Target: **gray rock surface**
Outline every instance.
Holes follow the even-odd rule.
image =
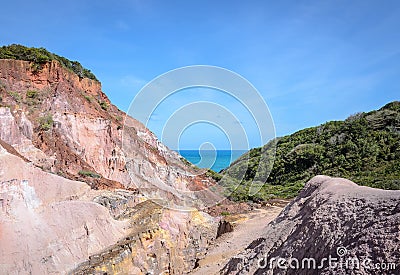
[[[260,232],[260,238],[255,240],[240,254],[232,258],[221,272],[225,274],[400,274],[400,191],[388,191],[359,186],[348,180],[323,176],[316,176],[308,182],[297,198],[289,204],[275,220],[267,226],[264,232]]]

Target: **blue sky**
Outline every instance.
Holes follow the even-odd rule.
[[[4,45],[15,43],[38,47],[42,47],[73,60],[77,60],[93,71],[103,84],[103,89],[115,105],[125,111],[137,92],[149,81],[165,72],[179,67],[198,64],[220,66],[239,73],[255,86],[268,104],[275,123],[276,134],[280,136],[331,120],[344,119],[355,112],[376,109],[393,100],[400,100],[400,1],[394,1],[185,1],[47,1],[27,1],[15,0],[2,3],[0,42]],[[205,130],[208,126],[204,125],[197,130],[193,128],[184,133],[181,147],[196,148],[207,139],[207,135],[200,137],[198,133],[209,133]],[[226,146],[226,141],[220,132],[211,138],[212,130],[209,135],[218,149]],[[160,124],[154,123],[150,128],[159,135]],[[258,146],[257,141],[250,141],[250,147]],[[163,117],[162,107],[156,115]],[[187,100],[183,94],[181,101]]]

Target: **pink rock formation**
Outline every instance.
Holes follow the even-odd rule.
[[[15,273],[22,274],[26,273],[41,274],[61,273],[74,268],[76,264],[86,259],[92,254],[97,253],[106,246],[110,246],[124,236],[127,225],[127,221],[117,221],[113,219],[107,209],[96,203],[78,199],[83,197],[91,190],[87,184],[66,179],[52,174],[46,173],[16,156],[9,154],[4,148],[0,146],[0,202],[1,208],[0,223],[1,227],[0,240],[0,273],[5,274]]]
[[[0,60],[0,92],[1,96],[0,119],[0,274],[64,274],[70,272],[78,274],[109,272],[114,274],[167,273],[181,274],[192,269],[198,256],[204,253],[208,240],[215,237],[218,220],[193,208],[193,211],[179,212],[162,208],[159,204],[174,204],[185,202],[190,207],[203,207],[211,196],[199,195],[205,185],[214,184],[212,179],[197,174],[180,160],[179,155],[162,145],[154,135],[139,122],[129,117],[112,105],[102,91],[99,82],[79,77],[54,61],[44,65],[41,71],[33,72],[29,62],[14,60]],[[139,186],[148,191],[146,198],[135,189]],[[148,200],[149,196],[157,199],[158,204]],[[123,138],[127,149],[123,153],[122,146]]]
[[[80,179],[78,171],[87,170],[99,174],[104,179],[119,183],[128,188],[140,188],[153,189],[148,193],[155,197],[164,196],[167,192],[180,201],[186,200],[188,205],[200,207],[206,199],[210,198],[211,194],[194,193],[190,190],[201,190],[207,185],[216,184],[212,179],[202,176],[197,176],[190,167],[181,162],[178,154],[170,150],[160,143],[154,134],[137,121],[129,117],[112,105],[101,89],[100,83],[86,78],[82,79],[73,73],[65,69],[56,61],[44,65],[42,70],[37,73],[32,71],[29,62],[14,60],[0,60],[0,80],[6,89],[3,93],[3,101],[11,107],[0,107],[0,115],[2,119],[0,126],[1,139],[12,145],[20,153],[38,166],[54,173],[60,173],[72,179]],[[51,117],[52,121],[48,131],[41,130],[41,120],[46,117]],[[34,91],[38,94],[33,99],[27,96],[27,91]]]
[[[222,274],[400,274],[400,191],[389,191],[360,186],[346,179],[317,176],[308,182],[297,198],[284,208],[281,214],[260,233],[260,237],[252,242],[245,251],[233,258],[222,270]]]

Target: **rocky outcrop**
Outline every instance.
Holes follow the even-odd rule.
[[[117,221],[112,218],[107,209],[89,200],[82,199],[90,193],[90,187],[85,183],[73,181],[45,172],[31,164],[24,161],[18,157],[10,154],[2,147],[0,147],[0,267],[0,274],[52,274],[61,273],[73,268],[79,261],[83,261],[91,255],[116,242],[125,235],[125,231],[128,225],[127,221]]]
[[[172,210],[162,210],[160,206],[147,200],[146,202],[139,204],[134,208],[118,218],[125,219],[129,217],[131,224],[130,233],[125,236],[125,238],[100,253],[93,255],[86,261],[80,264],[77,268],[72,271],[73,274],[101,274],[105,273],[110,274],[185,274],[192,270],[195,265],[196,259],[203,256],[210,240],[214,237],[216,230],[216,223],[213,218],[204,213],[196,211],[184,212],[180,212]]]
[[[9,274],[13,272],[20,274],[32,273],[37,274],[64,274],[69,272],[75,274],[92,274],[100,271],[115,274],[145,274],[149,272],[156,274],[180,274],[190,271],[195,265],[195,260],[203,255],[210,240],[214,239],[217,229],[218,219],[196,210],[182,212],[164,209],[158,204],[148,200],[136,192],[125,190],[92,190],[86,183],[69,180],[56,175],[47,173],[0,147],[0,274]]]
[[[144,127],[141,123],[130,117],[112,105],[101,89],[101,84],[97,81],[80,77],[64,68],[56,61],[45,63],[40,71],[33,71],[29,62],[16,60],[0,60],[1,103],[0,112],[1,121],[0,126],[1,139],[10,144],[22,155],[38,166],[53,173],[57,173],[69,178],[94,182],[94,180],[83,178],[79,171],[88,171],[101,176],[100,182],[105,179],[122,184],[126,188],[134,189],[139,187],[148,191],[149,196],[162,198],[169,194],[168,203],[173,203],[186,201],[188,206],[203,207],[204,202],[213,194],[204,195],[200,192],[190,192],[215,184],[213,180],[198,174],[182,162],[178,154],[170,150],[160,143],[154,134]],[[102,182],[107,186],[111,182]]]
[[[223,235],[223,234],[228,233],[233,231],[233,225],[229,222],[225,220],[221,220],[219,223],[218,227],[217,234],[216,238],[218,238]]]
[[[317,176],[308,182],[297,198],[287,206],[275,220],[269,224],[264,232],[260,232],[260,237],[252,242],[245,251],[230,260],[228,264],[222,269],[222,274],[399,274],[400,267],[400,191],[388,191],[359,186],[353,182],[343,179],[324,176]]]
[[[30,62],[15,60],[0,60],[0,273],[37,274],[93,273],[134,274],[154,273],[181,274],[191,270],[211,239],[215,238],[219,219],[200,211],[214,195],[198,191],[216,183],[211,179],[201,175],[181,161],[179,155],[161,144],[155,136],[139,122],[124,113],[111,104],[101,89],[101,84],[97,81],[79,77],[55,61],[43,64],[41,70],[32,70]],[[166,209],[162,206],[183,206],[183,212]]]

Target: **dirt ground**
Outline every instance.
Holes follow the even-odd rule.
[[[225,217],[227,221],[231,222],[234,226],[234,232],[226,233],[216,240],[209,248],[207,253],[204,258],[199,260],[199,266],[189,274],[197,274],[201,275],[206,274],[219,274],[220,269],[229,261],[229,259],[245,249],[252,241],[258,238],[263,230],[271,221],[277,217],[282,210],[284,206],[270,206],[263,208],[255,209],[247,213],[234,215]]]

